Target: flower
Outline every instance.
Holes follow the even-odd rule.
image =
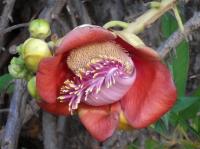
[[[134,128],[144,128],[158,120],[163,115],[172,107],[176,99],[176,90],[170,73],[166,66],[161,61],[158,54],[153,50],[145,45],[140,41],[138,45],[130,39],[132,35],[125,33],[119,33],[110,31],[97,26],[87,25],[77,27],[66,35],[58,47],[53,57],[43,59],[40,63],[36,78],[36,84],[40,97],[42,97],[42,102],[39,103],[40,107],[49,112],[59,115],[69,115],[77,112],[83,124],[93,137],[100,141],[103,141],[112,135],[116,128],[120,126],[119,122],[123,122],[123,128],[127,123]]]

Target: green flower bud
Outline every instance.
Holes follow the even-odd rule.
[[[34,72],[36,72],[38,67],[39,62],[44,58],[52,56],[51,55],[51,53],[48,47],[48,44],[42,40],[33,38],[30,38],[26,40],[23,46],[23,53],[22,53],[24,61],[25,61],[25,65],[26,65],[28,69]]]
[[[8,66],[8,70],[11,75],[15,78],[25,78],[26,74],[27,74],[27,70],[22,68],[20,65],[15,64],[11,64]]]
[[[50,26],[48,22],[46,20],[42,19],[38,19],[31,21],[31,23],[29,25],[29,30],[31,37],[42,39],[44,39],[48,37],[51,33]]]
[[[25,64],[23,59],[21,58],[23,57],[13,57],[10,63],[13,64],[19,65],[23,67],[24,65]]]
[[[22,46],[23,48],[23,44],[19,44],[21,45],[17,46],[16,51],[17,49],[17,52],[21,55],[23,50]]]
[[[40,98],[37,91],[36,84],[36,77],[35,76],[31,78],[28,82],[27,87],[30,94],[30,95],[36,99],[40,99]]]

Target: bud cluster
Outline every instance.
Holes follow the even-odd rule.
[[[37,94],[36,87],[35,83],[36,83],[34,74],[37,72],[38,66],[40,62],[43,58],[51,57],[52,55],[49,47],[47,42],[45,40],[51,33],[50,26],[48,22],[46,20],[42,19],[37,19],[32,21],[31,21],[29,25],[29,29],[30,37],[17,47],[17,51],[19,55],[18,57],[13,57],[8,68],[10,74],[15,78],[19,78],[24,79],[28,81],[28,85],[27,85],[29,93],[35,98],[38,99],[39,95]]]

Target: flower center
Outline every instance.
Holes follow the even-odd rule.
[[[76,74],[78,74],[87,70],[87,67],[91,64],[92,64],[96,63],[105,59],[111,59],[119,62],[124,65],[124,66],[126,69],[126,71],[131,73],[133,68],[132,61],[125,50],[115,43],[113,42],[103,42],[99,43],[89,44],[83,47],[78,48],[73,50],[70,54],[67,59],[67,64],[72,71]]]
[[[69,110],[72,111],[78,108],[78,104],[81,102],[94,106],[99,106],[113,103],[121,99],[126,93],[130,87],[133,83],[135,78],[135,71],[133,63],[131,59],[125,51],[118,45],[112,42],[104,42],[100,43],[90,44],[89,45],[75,49],[70,53],[67,59],[67,64],[70,69],[74,72],[75,76],[72,80],[66,80],[60,90],[60,95],[58,99],[60,102],[69,101]]]

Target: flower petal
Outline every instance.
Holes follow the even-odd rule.
[[[39,102],[38,105],[44,110],[50,113],[57,115],[62,115],[67,116],[65,115],[70,115],[69,108],[68,104],[69,104],[68,102],[64,102],[62,103],[58,102],[54,103],[50,104],[52,103]]]
[[[70,74],[66,64],[64,60],[62,60],[62,55],[58,55],[50,58],[46,58],[44,59],[40,62],[38,71],[36,75],[36,84],[39,94],[42,98],[42,99],[48,103],[55,103],[58,96],[59,91],[60,87],[63,83],[66,78],[70,76]]]
[[[61,43],[56,51],[56,54],[59,54],[64,53],[70,50],[77,48],[81,46],[85,46],[87,44],[98,42],[108,41],[114,39],[115,37],[115,35],[111,32],[101,27],[92,25],[85,25],[83,26],[79,26],[74,29],[65,36],[61,42]]]
[[[135,46],[131,44],[130,45],[130,41],[129,43],[128,40],[125,40],[125,36],[123,40],[119,35],[115,40],[117,44],[118,44],[129,52],[132,53],[135,57],[139,57],[143,59],[150,60],[160,60],[160,57],[158,53],[154,50],[149,47],[145,46],[146,45]]]
[[[119,103],[117,103],[112,105],[93,107],[95,106],[90,106],[84,105],[86,106],[80,106],[79,111],[79,115],[80,119],[83,124],[93,137],[97,139],[99,141],[103,141],[111,136],[117,127],[118,127],[119,115],[121,109]]]
[[[176,99],[176,89],[173,82],[171,75],[169,71],[166,67],[165,65],[158,61],[146,61],[142,59],[136,58],[134,58],[134,62],[136,69],[136,79],[132,87],[123,99],[121,100],[122,108],[124,111],[126,117],[129,122],[133,127],[138,128],[142,128],[146,127],[157,120],[172,107]]]

